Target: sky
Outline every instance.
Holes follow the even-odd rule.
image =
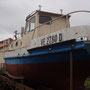
[[[73,11],[80,10],[88,10],[89,12],[90,8],[90,0],[0,0],[0,41],[11,37],[12,38],[14,34],[14,30],[15,31],[17,30],[19,33],[22,26],[25,26],[25,20],[26,16],[30,14],[32,12],[39,9],[38,5],[39,6],[40,5],[42,6],[41,10],[43,11],[47,11],[56,13],[60,13],[60,9],[63,9],[63,14],[66,14]],[[75,13],[77,14],[72,14],[71,17],[70,22],[71,26],[87,25],[90,25],[90,13]]]

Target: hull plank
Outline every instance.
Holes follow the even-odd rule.
[[[19,77],[23,77],[24,75],[24,79],[28,80],[40,85],[40,84],[43,85],[50,87],[56,90],[61,90],[59,89],[66,90],[70,90],[70,69],[69,64],[70,66],[69,62],[65,63],[67,62],[64,62],[60,63],[48,63],[34,64],[30,64],[32,65],[28,64],[18,65],[18,66],[22,67],[23,73],[20,73],[21,71],[19,68],[18,72],[16,71],[14,71],[14,67],[17,67],[17,65],[13,64],[14,65],[7,64],[8,69],[9,73],[10,74],[16,77],[21,76]],[[73,90],[78,90],[79,88],[79,90],[84,88],[84,86],[86,78],[90,76],[90,72],[89,72],[88,68],[90,68],[90,64],[89,66],[90,60],[86,60],[86,63],[85,61],[83,62],[73,62]],[[17,73],[18,74],[15,74],[13,73]]]

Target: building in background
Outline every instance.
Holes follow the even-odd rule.
[[[13,40],[14,39],[9,38],[8,39],[1,41],[0,42],[0,68],[2,68],[6,65],[4,65],[5,62],[3,58],[4,56],[4,52],[8,50],[8,46],[10,45]]]

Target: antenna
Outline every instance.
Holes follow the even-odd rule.
[[[14,38],[15,36],[15,40],[17,40],[17,33],[18,35],[17,30],[13,33],[15,33]]]
[[[43,6],[39,5],[39,9],[41,12],[41,7]]]
[[[63,11],[63,10],[64,9],[60,9],[61,15]]]

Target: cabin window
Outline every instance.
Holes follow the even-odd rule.
[[[30,19],[30,31],[34,29],[35,29],[35,24],[36,20],[35,19],[35,15],[34,17]]]
[[[27,21],[26,26],[26,30],[29,31],[29,21]]]
[[[46,24],[50,24],[50,22],[49,21],[51,21],[52,19],[50,16],[39,16],[39,22],[40,24],[44,24],[45,22]],[[46,22],[47,22],[47,23]]]
[[[28,21],[27,20],[26,29],[27,31],[31,31],[36,28],[35,27],[36,20],[35,16],[33,17]]]

